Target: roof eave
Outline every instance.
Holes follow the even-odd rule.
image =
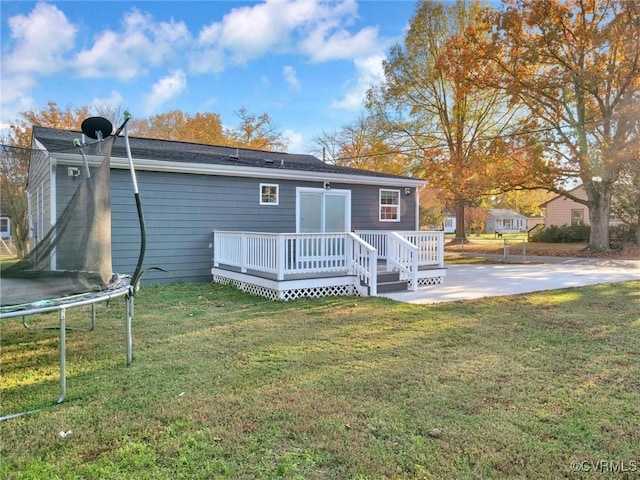
[[[162,161],[135,158],[134,165],[137,171],[153,171],[157,172],[223,176],[268,179],[316,181],[370,185],[390,185],[400,187],[418,187],[426,185],[427,181],[407,178],[345,174],[305,170],[295,170],[284,167],[276,168],[249,167],[241,165],[228,165]],[[72,165],[82,165],[82,159],[79,155],[71,154],[56,154],[56,158]],[[120,157],[111,157],[111,168],[128,169],[129,165],[128,159]],[[97,164],[101,161],[102,157],[88,157],[89,164]]]

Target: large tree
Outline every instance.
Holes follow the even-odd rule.
[[[407,156],[397,147],[392,144],[384,129],[370,116],[360,115],[353,123],[344,125],[334,133],[323,132],[312,140],[312,151],[326,161],[337,165],[399,175],[405,175],[409,173],[407,169]]]
[[[622,172],[633,162],[638,162],[638,132],[640,92],[640,3],[636,0],[511,0],[504,11],[491,17],[497,28],[491,42],[477,41],[486,48],[486,55],[499,70],[500,76],[497,83],[516,100],[525,104],[532,117],[540,127],[548,129],[546,142],[548,158],[569,177],[577,179],[584,185],[587,200],[577,198],[558,186],[554,190],[588,207],[591,227],[589,250],[604,251],[609,249],[608,225],[613,187]]]
[[[244,107],[234,113],[239,118],[240,122],[236,129],[226,129],[225,134],[227,138],[227,144],[232,146],[272,151],[285,151],[288,145],[288,141],[280,131],[280,127],[272,120],[268,113],[264,113],[260,115],[250,113]]]
[[[380,87],[369,91],[367,106],[375,116],[386,123],[389,133],[404,140],[403,149],[414,154],[416,161],[416,173],[428,180],[430,185],[447,195],[447,202],[455,207],[456,215],[456,239],[465,241],[465,207],[479,197],[497,189],[505,190],[525,183],[543,164],[538,161],[539,147],[531,136],[517,134],[528,127],[519,114],[524,112],[504,92],[484,86],[477,78],[496,75],[489,63],[480,64],[476,43],[467,41],[466,34],[471,29],[475,38],[488,37],[493,25],[482,20],[484,9],[477,1],[458,1],[452,6],[441,2],[426,0],[420,2],[404,39],[404,45],[395,45],[384,63],[385,83]]]
[[[207,144],[224,145],[229,141],[223,131],[222,123],[219,115],[214,113],[197,113],[193,115],[177,110],[172,110],[167,112],[159,114],[146,118],[132,120],[131,131],[132,135],[150,138]]]

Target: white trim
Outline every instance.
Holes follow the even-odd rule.
[[[260,183],[259,192],[259,204],[266,206],[275,206],[279,205],[279,184],[269,183]],[[263,187],[275,187],[276,191],[275,192],[275,202],[263,202]]]
[[[50,178],[49,185],[50,189],[49,193],[50,213],[49,224],[46,229],[47,233],[53,225],[57,222],[57,184],[56,177],[57,163],[55,159],[52,159],[50,166]]]
[[[266,180],[292,180],[329,182],[365,185],[389,185],[395,187],[418,187],[426,185],[425,181],[416,179],[372,176],[332,173],[301,170],[292,170],[276,168],[249,167],[238,165],[225,165],[162,161],[135,158],[133,162],[137,171],[147,171],[196,174],[205,175],[258,178]],[[69,154],[52,153],[60,163],[72,166],[83,166],[83,161],[79,155]],[[128,159],[117,157],[111,157],[111,167],[118,169],[129,169]],[[86,156],[90,166],[99,165],[104,157],[92,156]]]
[[[296,233],[300,233],[300,193],[319,193],[323,194],[323,199],[329,195],[333,195],[337,196],[340,195],[346,197],[345,215],[345,231],[347,232],[351,231],[351,190],[341,189],[337,189],[328,190],[323,188],[303,187],[296,187],[296,203],[295,207],[296,223]],[[324,224],[324,213],[323,211],[323,226]]]

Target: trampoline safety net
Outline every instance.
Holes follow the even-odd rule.
[[[85,164],[72,171],[78,175],[69,179],[76,187],[70,199],[48,232],[25,257],[0,272],[0,302],[2,307],[30,303],[108,289],[119,280],[112,272],[111,255],[111,217],[109,183],[111,146],[116,137],[110,136],[103,140],[69,149],[69,153],[81,154]],[[2,146],[0,162],[28,161],[42,163],[50,172],[45,151]],[[97,168],[89,169],[88,159],[94,164],[101,162]],[[19,154],[29,158],[16,158]]]

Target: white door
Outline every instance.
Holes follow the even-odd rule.
[[[350,231],[350,190],[330,190],[299,187],[297,191],[297,221],[296,227],[298,233],[322,233],[345,232]],[[344,257],[344,239],[319,237],[311,237],[299,239],[297,248],[298,260],[307,261],[311,259],[322,261],[331,261]]]
[[[331,190],[307,188],[297,188],[297,233],[347,232],[350,231],[350,190]]]

